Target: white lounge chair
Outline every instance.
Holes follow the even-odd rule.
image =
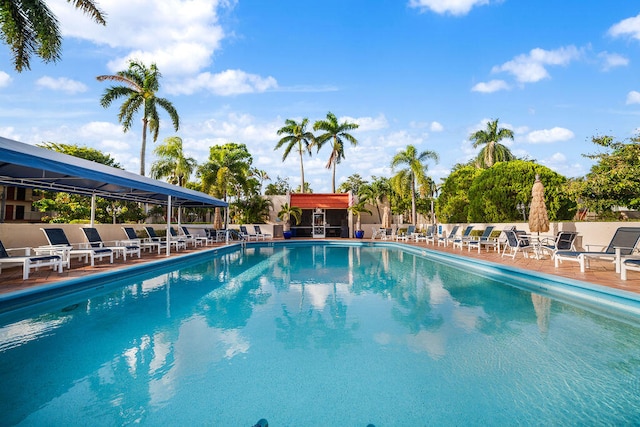
[[[126,261],[127,255],[137,255],[139,259],[141,255],[139,245],[134,243],[128,243],[120,245],[107,246],[105,242],[102,239],[97,229],[90,227],[82,227],[81,229],[84,233],[89,243],[88,243],[91,248],[108,248],[115,252],[117,257],[119,254],[123,256],[123,260]]]
[[[110,263],[113,263],[113,251],[108,248],[97,248],[75,249],[71,244],[62,228],[41,228],[49,242],[49,246],[41,246],[33,250],[40,253],[57,254],[57,251],[62,251],[63,255],[63,262],[69,269],[70,265],[70,258],[75,256],[84,258],[86,264],[90,259],[90,264],[93,268],[96,259],[102,260],[105,257],[110,257]]]
[[[437,239],[437,244],[439,247],[442,243],[445,247],[449,244],[448,243],[453,241],[454,240],[456,235],[459,228],[459,226],[455,225],[452,229],[448,235],[444,234]]]
[[[272,234],[268,233],[263,233],[260,226],[258,225],[254,225],[254,230],[256,235],[264,240],[267,239],[271,239],[273,238]]]
[[[529,253],[533,253],[536,257],[535,249],[532,245],[530,239],[525,235],[523,231],[519,231],[511,229],[504,229],[503,232],[506,236],[506,243],[501,256],[510,256],[515,259],[518,252],[522,252],[524,257],[528,257]],[[510,253],[507,253],[507,249],[509,249]]]
[[[555,262],[555,267],[559,267],[559,263],[563,261],[569,261],[578,262],[580,266],[580,271],[583,272],[589,267],[590,260],[595,259],[607,260],[612,261],[615,265],[615,272],[621,273],[621,263],[622,257],[627,257],[632,255],[640,239],[640,227],[619,227],[614,234],[608,246],[604,247],[602,251],[590,251],[591,246],[601,246],[599,245],[587,245],[587,251],[557,251],[554,258]]]
[[[455,248],[457,245],[460,249],[470,240],[472,240],[470,236],[471,233],[474,227],[475,226],[471,225],[466,227],[461,236],[454,237],[452,241],[452,246]]]
[[[488,248],[493,246],[494,250],[499,250],[499,245],[498,240],[490,237],[495,227],[493,226],[487,226],[484,231],[480,238],[467,241],[466,244],[468,248],[468,251],[471,251],[472,247],[477,247],[478,253],[480,253],[483,246]]]
[[[16,248],[6,249],[0,240],[0,274],[3,265],[13,266],[16,265],[23,265],[23,280],[27,280],[31,269],[37,269],[41,267],[51,267],[54,271],[58,270],[59,274],[63,272],[63,259],[62,255],[51,255],[31,256],[30,253],[31,248]],[[24,255],[10,255],[9,252],[13,252],[16,251],[20,251],[24,253]]]

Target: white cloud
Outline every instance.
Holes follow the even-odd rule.
[[[474,7],[489,4],[489,0],[410,0],[408,5],[412,8],[418,8],[423,12],[430,10],[439,14],[463,15],[467,14]]]
[[[533,131],[528,134],[526,138],[528,142],[535,144],[540,143],[551,143],[561,141],[566,141],[571,139],[575,136],[573,132],[568,129],[559,127],[555,127],[551,129],[546,129]]]
[[[71,94],[79,93],[87,91],[87,86],[83,83],[66,78],[62,77],[58,78],[54,78],[47,76],[45,76],[38,79],[35,83],[39,86],[58,91],[62,91]]]
[[[78,11],[66,2],[51,2],[50,7],[58,18],[63,36],[88,40],[99,45],[104,45],[125,52],[122,58],[110,62],[111,71],[118,71],[125,68],[128,59],[133,58],[148,62],[154,61],[166,77],[178,74],[198,72],[211,63],[212,57],[226,35],[218,20],[218,9],[235,6],[235,0],[167,0],[151,2],[138,0],[111,0],[107,2],[100,2],[100,7],[106,15],[107,25],[102,27],[86,16],[79,16]]]
[[[609,35],[615,37],[624,36],[628,36],[635,39],[640,40],[640,14],[637,16],[625,19],[613,25],[608,31]]]
[[[373,131],[388,128],[388,122],[386,118],[382,113],[376,117],[366,117],[354,118],[347,116],[339,118],[337,122],[341,123],[345,121],[353,123],[357,123],[359,126],[357,130],[360,131]]]
[[[640,102],[640,92],[636,91],[631,91],[627,94],[626,103],[627,105],[634,104],[639,104]]]
[[[480,82],[473,86],[471,90],[475,92],[488,93],[495,92],[501,90],[506,90],[510,89],[509,85],[503,80],[497,80],[496,79],[486,82]]]
[[[269,89],[277,88],[277,81],[272,77],[262,77],[254,74],[250,74],[240,70],[227,70],[220,73],[214,74],[207,72],[199,74],[197,77],[186,80],[179,85],[175,84],[167,86],[167,92],[174,94],[192,94],[203,89],[208,90],[216,95],[225,96],[263,92]]]
[[[604,71],[608,71],[613,68],[623,66],[627,66],[629,63],[629,59],[619,54],[606,52],[602,52],[597,55],[602,61],[602,68]]]
[[[9,84],[12,80],[9,74],[5,73],[7,72],[0,71],[0,88],[3,87],[8,86]]]
[[[433,132],[442,132],[444,129],[443,125],[436,121],[433,121],[430,125],[430,130]]]
[[[549,51],[539,48],[532,49],[528,54],[522,54],[517,56],[513,59],[499,66],[494,66],[491,73],[506,72],[512,74],[520,83],[533,83],[550,77],[550,76],[545,66],[566,66],[572,61],[578,59],[582,56],[582,51],[572,45]]]

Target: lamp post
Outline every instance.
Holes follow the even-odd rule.
[[[516,206],[517,210],[523,215],[523,219],[526,223],[526,205],[523,203],[518,203]]]

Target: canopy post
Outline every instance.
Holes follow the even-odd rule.
[[[171,200],[172,198],[169,194],[168,198],[167,207],[167,215],[166,236],[166,257],[170,256],[171,238],[171,234],[170,230],[171,224],[171,217],[172,205]]]
[[[90,223],[90,227],[94,228],[95,219],[96,201],[96,197],[95,193],[92,193],[91,200],[91,204]]]

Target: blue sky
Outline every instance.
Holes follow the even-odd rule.
[[[14,72],[6,45],[0,45],[0,136],[32,144],[48,141],[86,145],[110,154],[127,169],[138,173],[141,130],[139,119],[126,135],[117,121],[119,103],[106,110],[98,102],[108,83],[98,82],[94,77],[126,69],[129,58],[157,64],[163,75],[160,95],[171,100],[181,116],[181,129],[174,133],[167,115],[163,113],[159,140],[176,135],[182,137],[187,154],[204,163],[211,145],[234,142],[247,144],[256,165],[272,178],[288,177],[293,187],[299,184],[299,159],[294,155],[282,163],[282,152],[273,150],[286,119],[324,119],[328,111],[361,125],[353,134],[359,141],[357,147],[346,147],[346,158],[337,168],[338,185],[350,174],[391,176],[390,158],[409,144],[439,153],[440,163],[429,162],[429,174],[437,181],[447,176],[454,164],[469,161],[476,153],[467,137],[495,117],[515,134],[515,140],[507,144],[516,155],[530,158],[568,177],[584,176],[592,163],[581,155],[598,151],[590,137],[604,133],[622,140],[637,135],[640,124],[640,6],[628,0],[593,1],[441,0],[327,0],[323,1],[205,0],[102,0],[97,3],[107,15],[107,28],[100,27],[64,0],[47,2],[58,17],[64,38],[62,60],[51,65],[32,58],[32,71]],[[330,152],[329,146],[305,159],[305,176],[315,193],[331,190],[331,172],[325,168]],[[148,143],[146,171],[153,161],[153,143]]]

